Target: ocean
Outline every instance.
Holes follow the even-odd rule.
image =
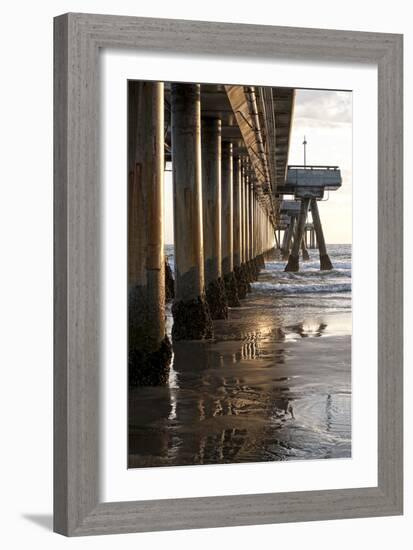
[[[309,261],[300,263],[300,271],[296,273],[284,273],[286,262],[279,260],[266,261],[266,268],[261,274],[259,282],[254,283],[254,291],[284,298],[286,307],[297,305],[307,307],[326,308],[331,311],[351,310],[351,245],[329,245],[328,252],[334,268],[330,271],[320,271],[318,250],[308,250],[310,257]],[[311,301],[316,298],[316,302]]]
[[[334,270],[319,272],[318,251],[309,249],[310,261],[301,263],[299,273],[284,273],[285,261],[269,259],[240,308],[231,308],[229,319],[214,322],[215,339],[207,342],[180,342],[174,344],[174,355],[167,387],[138,388],[130,392],[129,413],[129,467],[168,466],[336,458],[351,458],[351,245],[328,245],[328,251]],[[168,244],[165,250],[172,268],[174,264],[173,247]],[[167,324],[169,333],[172,325],[171,305],[167,306]]]

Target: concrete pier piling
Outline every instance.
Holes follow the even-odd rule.
[[[138,82],[130,81],[128,85],[128,278],[128,376],[130,385],[161,385],[167,382],[172,354],[170,343],[165,332],[165,271],[163,213],[164,141],[164,83]]]
[[[240,305],[237,288],[237,282],[234,273],[233,248],[233,146],[231,142],[223,142],[222,147],[221,179],[222,213],[221,217],[222,223],[222,272],[224,280],[227,300],[230,307],[239,307]]]
[[[315,235],[314,228],[311,228],[310,231],[310,249],[314,249],[316,248]]]
[[[245,196],[245,262],[245,273],[249,284],[254,281],[251,262],[252,258],[251,245],[251,216],[250,212],[251,208],[250,181],[250,172],[249,161],[250,160],[246,159],[245,166],[245,184],[244,188]]]
[[[241,225],[240,221],[241,207],[241,161],[239,157],[234,157],[233,160],[233,262],[234,268],[240,266],[241,260]]]
[[[306,231],[303,236],[301,245],[302,257],[303,261],[309,261],[310,258],[309,255],[306,243]]]
[[[257,251],[257,263],[259,271],[265,268],[265,256],[264,252],[266,251],[264,241],[264,233],[265,229],[264,214],[263,210],[257,198],[256,201],[256,206],[257,218],[256,229]]]
[[[243,286],[246,292],[251,292],[250,279],[250,275],[248,263],[248,195],[247,191],[248,187],[248,177],[247,172],[248,168],[247,163],[247,159],[244,155],[241,159],[241,212],[240,212],[242,244],[241,249],[241,256],[240,278],[243,282]],[[239,295],[242,297],[243,293],[241,290]]]
[[[204,257],[205,292],[206,298],[212,319],[226,319],[228,315],[228,307],[224,282],[222,276],[221,231],[221,120],[216,118],[203,118],[202,123],[202,179],[203,231]]]
[[[285,272],[295,272],[299,270],[299,255],[300,249],[302,245],[305,225],[308,212],[310,199],[302,199],[301,204],[300,213],[296,225],[294,236],[294,241],[289,257],[287,265],[285,268]]]
[[[256,209],[255,195],[254,190],[254,186],[253,181],[250,186],[250,190],[251,196],[250,195],[251,207],[251,267],[253,275],[253,280],[256,281],[258,277],[258,268],[256,260]]]
[[[258,271],[256,259],[256,251],[255,228],[255,218],[256,216],[255,205],[254,181],[251,177],[249,188],[249,218],[250,248],[250,258],[249,262],[252,281],[256,281],[258,278]]]
[[[238,299],[243,299],[246,297],[248,290],[248,282],[245,277],[242,266],[243,258],[243,238],[242,215],[243,200],[242,199],[242,171],[241,158],[238,156],[233,158],[233,260],[234,274],[236,279]]]
[[[172,310],[174,320],[172,334],[173,340],[183,340],[211,338],[213,334],[212,322],[204,291],[204,269],[202,207],[201,126],[200,99],[200,84],[182,84],[172,83],[171,88],[171,126],[173,165],[175,269],[176,295]]]
[[[316,199],[311,199],[311,205],[310,203],[312,217],[318,246],[319,250],[320,262],[320,270],[330,270],[334,268],[327,253],[327,251],[323,232],[317,203]]]
[[[240,214],[241,230],[241,265],[244,266],[246,259],[246,210],[245,187],[245,157],[241,157],[241,210]]]
[[[285,238],[285,242],[284,247],[282,251],[282,259],[286,261],[289,257],[289,255],[291,247],[291,243],[293,239],[295,224],[295,216],[291,216],[290,218],[290,222],[286,231]]]

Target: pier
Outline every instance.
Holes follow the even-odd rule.
[[[303,261],[309,260],[308,249],[319,248],[320,270],[333,269],[326,246],[318,205],[326,191],[336,191],[341,185],[341,175],[338,166],[288,166],[288,158],[295,93],[293,89],[246,86],[128,81],[128,350],[129,380],[132,385],[158,385],[166,382],[173,349],[165,329],[165,311],[167,295],[172,299],[173,324],[171,337],[173,341],[206,340],[213,338],[213,320],[227,320],[229,308],[239,308],[265,265],[265,258],[278,251],[286,262],[285,271],[299,271],[301,255]],[[163,214],[163,180],[167,161],[172,164],[175,268],[173,288],[169,275],[166,289],[165,273],[169,274],[164,253]]]

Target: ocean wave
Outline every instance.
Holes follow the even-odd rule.
[[[351,292],[351,283],[323,284],[301,284],[287,283],[283,284],[264,281],[256,282],[251,284],[256,291],[267,291],[269,290],[275,293],[284,294],[299,294],[322,293],[328,293],[332,294],[346,292]]]
[[[352,266],[351,261],[332,260],[333,266],[334,266],[333,270],[324,272],[322,273],[331,274],[335,272],[347,271],[351,272],[351,268]],[[302,274],[311,273],[317,271],[320,273],[319,269],[320,267],[319,261],[308,261],[310,262],[300,263],[300,273]],[[266,262],[266,271],[273,272],[278,272],[283,269],[287,263],[286,261],[281,262],[279,261],[273,261],[269,262]]]
[[[351,280],[351,271],[345,270],[319,271],[321,270],[313,271],[287,272],[277,270],[269,271],[271,270],[261,272],[261,277],[264,281],[268,280],[270,282],[274,281],[279,282],[287,282],[302,281],[304,285],[312,281],[317,282],[327,282],[332,279],[336,280],[339,279],[345,282]]]

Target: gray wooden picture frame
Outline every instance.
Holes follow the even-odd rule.
[[[390,34],[265,26],[83,14],[65,14],[54,19],[54,281],[54,530],[68,536],[229,526],[402,514],[403,499],[402,390],[402,35]],[[100,299],[99,275],[100,263],[99,113],[99,50],[104,47],[183,52],[264,58],[278,57],[376,64],[378,68],[378,423],[378,487],[363,488],[126,502],[101,502],[99,495],[99,423]]]

